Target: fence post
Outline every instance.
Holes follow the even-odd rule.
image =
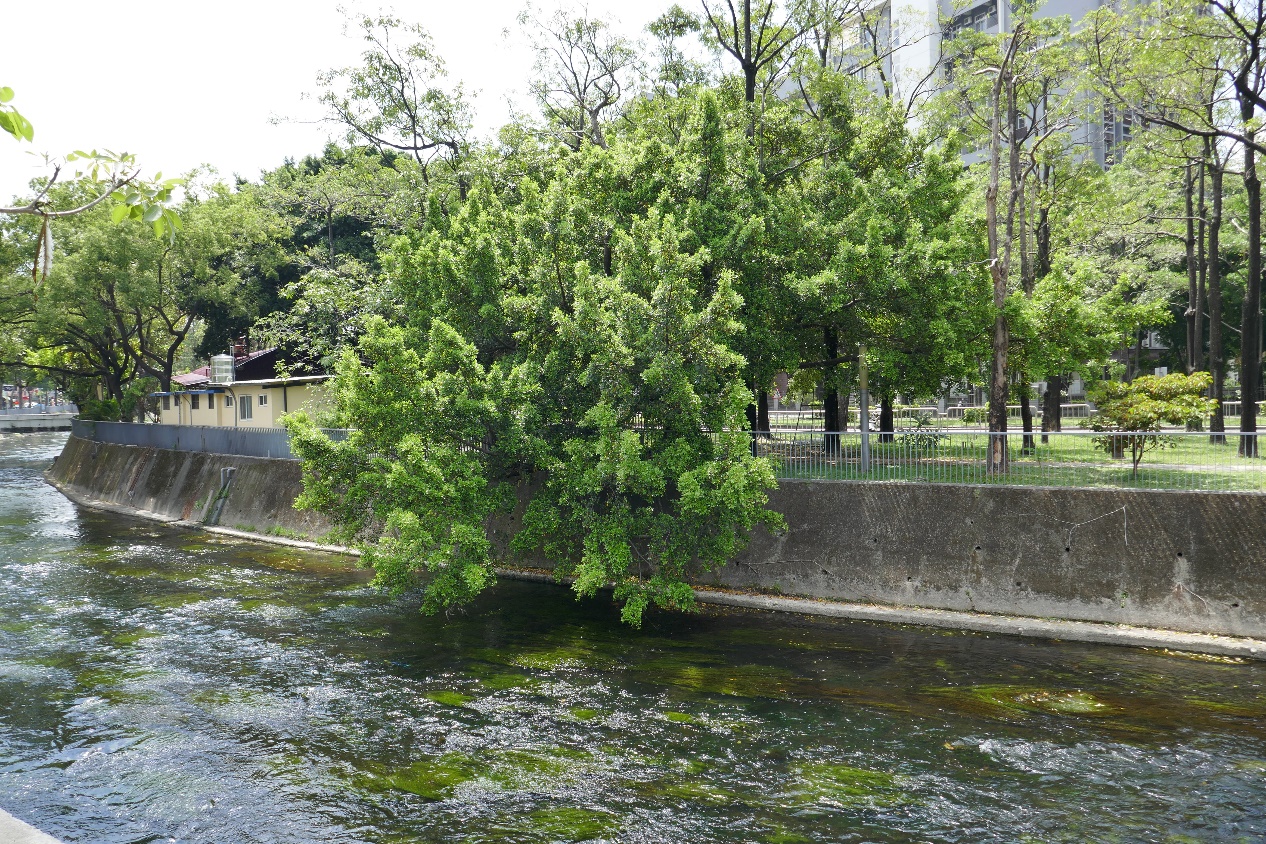
[[[869,405],[868,378],[866,356],[866,348],[863,343],[859,348],[859,383],[860,401],[859,418],[861,433],[860,458],[860,470],[862,474],[867,474],[870,468]]]

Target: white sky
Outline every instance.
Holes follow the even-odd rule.
[[[15,89],[14,105],[35,125],[35,143],[19,143],[0,135],[0,201],[25,191],[28,181],[42,172],[42,162],[27,151],[60,155],[75,149],[105,148],[136,153],[147,174],[177,175],[203,163],[214,165],[226,179],[235,173],[250,179],[290,158],[319,153],[334,127],[299,123],[269,125],[272,115],[310,121],[320,116],[319,108],[301,95],[316,91],[315,78],[320,70],[355,64],[362,49],[360,38],[345,35],[337,0],[93,0],[0,0],[4,4],[0,84]],[[527,0],[398,0],[388,4],[362,0],[344,4],[372,12],[381,6],[428,27],[451,75],[479,93],[475,101],[478,133],[488,135],[509,118],[508,98],[517,97],[520,109],[532,58],[519,39],[516,18]],[[643,26],[672,4],[672,0],[587,0],[590,14],[616,20],[624,33],[638,37]],[[557,0],[542,0],[536,4],[550,11]]]

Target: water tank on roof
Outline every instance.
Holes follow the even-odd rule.
[[[234,357],[230,355],[225,354],[223,355],[216,355],[211,358],[211,379],[213,383],[222,384],[231,384],[234,380]]]

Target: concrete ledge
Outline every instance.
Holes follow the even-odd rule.
[[[59,841],[28,824],[0,809],[0,841],[4,844],[60,844]]]
[[[1054,619],[1044,619],[908,607],[895,607],[703,590],[696,590],[696,597],[701,602],[706,603],[838,618],[1003,634],[1051,640],[1061,640],[1233,656],[1266,661],[1266,641],[1254,639],[1170,631],[1139,627]]]
[[[1230,656],[1266,661],[1266,640],[1189,633],[1131,626],[930,609],[840,602],[821,599],[770,596],[745,592],[696,589],[695,596],[700,603],[832,618],[972,631],[1050,640],[1080,642]],[[549,571],[514,569],[497,569],[498,576],[540,582],[559,583]]]

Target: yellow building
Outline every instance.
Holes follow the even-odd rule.
[[[161,424],[230,427],[279,427],[282,413],[303,409],[310,413],[318,412],[325,407],[324,382],[329,376],[309,376],[292,378],[234,382],[230,384],[216,384],[197,389],[189,389],[159,394]]]
[[[220,355],[213,358],[211,365],[172,378],[175,391],[151,394],[159,400],[159,424],[222,427],[279,427],[282,414],[303,409],[310,413],[319,412],[326,407],[324,385],[329,376],[276,377],[277,349],[268,349],[236,356]]]

